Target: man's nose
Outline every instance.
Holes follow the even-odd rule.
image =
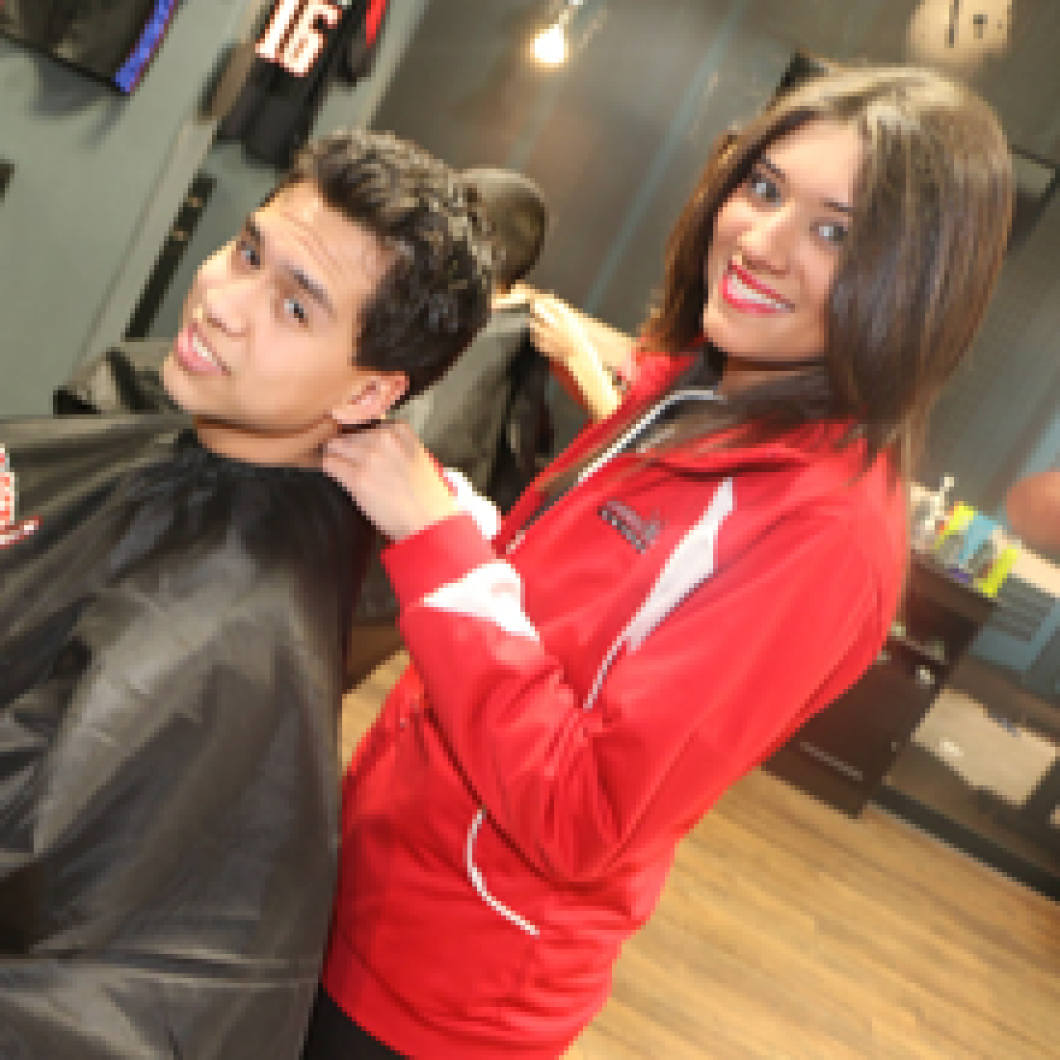
[[[259,294],[260,279],[258,275],[244,276],[229,276],[206,287],[200,305],[202,316],[206,323],[229,334],[238,335],[246,331],[252,316],[252,307]]]

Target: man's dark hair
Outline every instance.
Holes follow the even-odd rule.
[[[422,149],[392,135],[350,129],[333,133],[308,145],[269,198],[298,183],[313,183],[330,207],[372,232],[383,245],[394,250],[392,265],[363,311],[356,355],[357,364],[376,370],[405,372],[409,378],[408,397],[440,378],[489,317],[493,259],[487,215],[478,192],[454,171]]]
[[[524,278],[534,267],[540,255],[548,224],[548,207],[544,193],[538,184],[528,177],[515,171],[493,168],[476,168],[463,171],[463,179],[478,192],[484,203],[488,215],[499,260],[495,263],[494,276],[497,287],[505,291]]]

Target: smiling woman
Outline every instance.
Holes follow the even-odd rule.
[[[399,621],[412,662],[352,763],[344,790],[343,867],[324,984],[305,1055],[313,1060],[391,1055],[478,1060],[506,1055],[541,1060],[559,1056],[606,1000],[613,960],[658,900],[678,842],[724,790],[866,672],[883,644],[900,595],[907,553],[903,480],[936,393],[971,344],[1000,268],[1012,207],[1007,143],[991,111],[967,90],[927,71],[864,68],[831,74],[788,93],[716,148],[670,239],[662,301],[644,329],[625,405],[581,436],[519,500],[493,538],[458,511],[424,451],[402,425],[384,424],[328,444],[324,464],[392,543],[383,555],[401,608]]]
[[[644,329],[644,347],[678,352],[706,337],[709,355],[724,377],[731,333],[713,335],[712,291],[704,269],[727,217],[751,196],[761,196],[763,222],[742,232],[743,250],[755,251],[757,237],[780,237],[776,228],[810,206],[818,212],[802,215],[803,258],[830,277],[817,350],[762,335],[755,362],[808,358],[803,370],[757,376],[757,385],[733,394],[722,416],[760,439],[793,424],[852,416],[868,445],[869,458],[887,448],[906,474],[920,448],[930,408],[971,344],[986,311],[1002,261],[1012,210],[1011,160],[1000,128],[990,108],[960,85],[923,70],[896,68],[887,70],[836,70],[783,93],[741,131],[721,139],[669,240],[663,298]],[[742,260],[739,244],[728,257],[743,269],[737,275],[782,294],[793,277],[769,277]],[[717,429],[716,409],[700,427],[689,423],[679,436]],[[795,160],[789,186],[782,159]],[[816,154],[800,150],[816,139]],[[810,277],[796,257],[789,262]]]
[[[720,384],[722,393],[732,394],[779,371],[793,371],[821,361],[826,343],[829,298],[854,202],[855,184],[863,153],[861,138],[851,127],[830,121],[816,121],[801,127],[776,142],[759,161],[749,178],[718,210],[706,264],[706,303],[703,316],[703,334],[727,355]]]

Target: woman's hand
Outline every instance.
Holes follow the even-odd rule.
[[[573,384],[575,394],[593,419],[602,419],[620,405],[621,395],[614,384],[594,343],[587,332],[588,320],[561,300],[552,296],[540,296],[534,299],[532,308],[531,335],[534,346],[560,369],[558,376],[567,375]]]
[[[559,364],[568,366],[580,355],[584,332],[580,332],[572,313],[563,301],[547,294],[536,293],[531,305],[531,337],[536,349],[551,360]]]
[[[323,470],[345,488],[370,521],[389,539],[399,541],[456,512],[457,504],[435,462],[407,424],[388,421],[353,432],[337,436],[324,447]]]

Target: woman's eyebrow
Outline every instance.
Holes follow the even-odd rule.
[[[788,184],[788,179],[784,171],[777,166],[764,156],[759,159],[759,165],[763,168],[767,169],[774,177],[784,184]],[[854,211],[853,206],[830,199],[822,199],[822,204],[831,209],[845,214],[852,215]]]

